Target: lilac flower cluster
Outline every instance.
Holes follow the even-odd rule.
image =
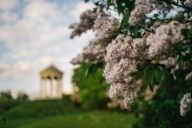
[[[143,39],[132,39],[131,37],[122,35],[118,35],[116,39],[111,42],[106,48],[107,53],[106,54],[105,59],[106,65],[104,71],[104,75],[108,83],[112,84],[109,91],[109,97],[113,99],[115,98],[122,97],[124,98],[124,104],[125,108],[130,109],[130,107],[133,101],[133,99],[137,97],[137,94],[140,89],[140,85],[138,81],[134,79],[133,74],[137,72],[138,71],[137,66],[142,63],[142,61],[145,57],[144,43]],[[143,53],[143,55],[140,54]]]
[[[96,41],[98,40],[93,40],[93,42],[92,40],[88,46],[84,48],[83,52],[79,54],[71,60],[71,63],[75,65],[78,64],[84,63],[89,61],[102,60],[104,58],[105,52],[105,48],[106,46],[100,42]]]
[[[190,72],[190,73],[186,75],[185,80],[190,81],[192,80],[192,72]]]
[[[119,22],[115,19],[110,19],[110,16],[106,15],[102,13],[102,15],[100,14],[98,14],[98,16],[95,21],[93,25],[93,29],[96,33],[96,35],[95,39],[91,41],[89,45],[84,49],[82,53],[77,55],[76,57],[72,59],[71,63],[75,65],[76,64],[80,64],[89,61],[89,60],[94,61],[99,60],[103,60],[105,55],[105,49],[109,42],[108,41],[108,40],[113,33],[117,28],[119,24]]]
[[[72,33],[71,34],[70,38],[74,38],[76,36],[80,36],[80,35],[88,30],[89,30],[93,27],[94,23],[95,19],[96,21],[97,14],[91,11],[92,10],[88,10],[84,12],[80,15],[80,21],[79,23],[75,23],[70,25],[69,28],[73,29]]]
[[[129,19],[129,24],[132,26],[134,26],[138,24],[145,19],[145,15],[153,11],[156,7],[156,0],[136,0],[135,3],[135,7],[133,11],[132,10],[131,15]]]
[[[173,67],[176,65],[176,59],[172,57],[169,57],[163,60],[159,60],[161,61],[159,63],[164,65],[168,68]]]
[[[184,5],[187,7],[192,8],[192,0],[185,0]]]
[[[170,47],[179,42],[184,38],[182,34],[182,30],[184,27],[184,25],[176,21],[173,21],[167,24],[162,25],[157,28],[156,27],[155,33],[152,33],[147,37],[146,42],[149,47],[148,50],[148,58],[151,59],[155,58],[156,57],[164,52],[170,48]]]
[[[186,93],[183,97],[180,102],[180,115],[183,117],[185,117],[188,111],[191,109],[192,101],[191,93]]]

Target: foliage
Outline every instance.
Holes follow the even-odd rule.
[[[73,82],[76,84],[79,89],[78,94],[79,92],[80,97],[80,101],[84,109],[85,108],[101,108],[105,107],[108,100],[107,91],[107,84],[106,84],[102,75],[103,72],[102,67],[103,65],[100,63],[93,64],[91,63],[87,63],[89,64],[84,64],[74,70]]]
[[[15,100],[12,96],[10,91],[2,91],[4,92],[0,92],[0,128],[4,128],[5,127],[4,124],[6,123],[7,119],[3,116],[4,114],[5,113],[10,110],[23,103],[27,102],[29,99],[27,95],[23,93],[19,93],[18,97]]]
[[[5,91],[7,92],[1,92],[0,94],[1,100],[13,100],[13,98],[10,91]]]
[[[10,91],[3,91],[5,92],[1,92],[0,95],[0,113],[2,113],[11,109],[20,104],[25,102],[29,100],[28,96],[27,95],[23,93],[19,93],[18,97],[15,99],[13,98]]]
[[[23,93],[19,93],[16,100],[19,102],[24,102],[29,101],[29,96],[27,94]]]

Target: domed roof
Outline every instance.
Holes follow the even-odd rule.
[[[62,77],[63,73],[64,72],[62,72],[53,65],[51,65],[45,69],[41,71],[40,72],[41,77],[46,77],[44,78],[49,77]]]

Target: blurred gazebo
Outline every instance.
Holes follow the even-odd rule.
[[[62,96],[62,82],[63,72],[62,72],[53,65],[50,65],[50,66],[40,72],[40,99],[50,99],[61,98]]]

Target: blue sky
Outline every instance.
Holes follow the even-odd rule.
[[[69,24],[73,23],[78,21],[78,18],[81,12],[93,6],[90,4],[86,4],[80,0],[0,0],[0,91],[9,89],[17,91],[23,91],[27,93],[32,97],[37,97],[39,92],[39,71],[50,65],[52,63],[56,65],[60,69],[64,71],[63,92],[71,92],[71,81],[72,71],[74,67],[69,62],[76,54],[80,52],[83,48],[94,36],[93,32],[88,32],[81,37],[78,37],[72,40],[69,37],[71,30],[68,29]]]

